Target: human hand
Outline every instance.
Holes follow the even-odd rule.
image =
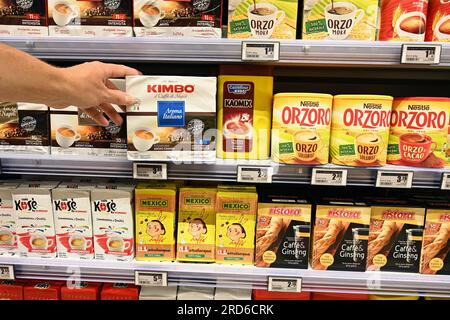
[[[140,75],[140,72],[132,68],[126,66],[113,64],[107,64],[99,62],[89,62],[67,68],[61,69],[64,89],[67,94],[60,98],[53,107],[60,108],[64,108],[71,105],[76,106],[87,114],[97,123],[104,126],[108,125],[109,122],[104,115],[105,114],[117,125],[122,125],[122,119],[119,114],[114,108],[112,104],[123,106],[131,105],[135,102],[134,98],[122,91],[117,89],[108,79],[113,78],[121,78],[130,75]]]

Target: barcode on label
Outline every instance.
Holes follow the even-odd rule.
[[[322,169],[314,168],[312,172],[311,185],[326,185],[345,186],[347,183],[347,170],[326,169]]]
[[[424,45],[416,44],[404,44],[402,47],[401,63],[427,64],[436,64],[440,63],[441,51],[442,48],[441,45],[435,44],[428,44]]]
[[[412,188],[413,172],[388,172],[380,170],[377,174],[376,187],[407,188]]]
[[[242,41],[242,55],[241,57],[244,62],[249,60],[254,61],[279,61],[279,50],[280,46],[279,42],[254,42]]]
[[[156,286],[154,287],[162,286],[166,286],[168,285],[167,280],[167,273],[163,272],[154,273],[154,272],[135,271],[135,283],[136,285],[145,286]]]
[[[268,291],[277,292],[301,292],[302,280],[301,278],[281,278],[269,277],[268,286]]]
[[[242,182],[263,183],[272,183],[273,167],[252,167],[238,166],[237,179],[238,182]]]
[[[167,178],[167,164],[157,164],[153,163],[149,164],[145,163],[134,163],[133,166],[133,178],[136,179],[160,180],[166,180]]]
[[[450,173],[444,173],[442,177],[442,181],[441,188],[443,190],[450,190]]]

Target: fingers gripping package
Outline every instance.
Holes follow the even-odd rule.
[[[48,36],[46,0],[0,0],[0,36],[28,36],[37,37]]]
[[[126,79],[126,92],[136,98],[139,102],[127,108],[128,160],[158,160],[191,161],[196,160],[211,161],[215,159],[216,130],[216,77],[147,76],[131,76]]]

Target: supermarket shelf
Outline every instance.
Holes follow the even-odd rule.
[[[124,158],[76,157],[67,157],[50,155],[0,154],[1,164],[1,173],[6,174],[64,176],[93,177],[133,178],[132,162]],[[270,166],[274,169],[273,182],[280,183],[310,184],[313,166],[282,165],[268,161],[222,160],[218,159],[213,163],[168,163],[168,179],[173,180],[237,181],[237,165]],[[354,186],[374,186],[378,170],[389,171],[414,171],[413,188],[433,188],[440,189],[443,172],[450,172],[450,168],[442,169],[432,169],[394,166],[357,168],[332,165],[316,166],[317,167],[331,169],[348,169],[347,185]]]
[[[96,59],[116,61],[151,62],[182,62],[241,63],[241,40],[227,39],[194,39],[126,38],[121,39],[107,38],[60,38],[50,37],[40,38],[18,37],[0,37],[0,42],[5,43],[44,59],[57,60],[92,60]],[[316,41],[296,40],[294,41],[280,41],[280,60],[274,64],[298,65],[311,64],[325,65],[400,66],[400,59],[402,43],[398,42],[342,41]],[[439,67],[450,67],[450,44],[442,43],[443,50]],[[405,67],[411,68],[413,66],[409,65]]]
[[[134,270],[153,272],[167,272],[169,285],[245,288],[251,288],[266,289],[268,284],[268,277],[281,277],[302,278],[302,291],[354,293],[367,293],[405,295],[420,295],[450,297],[450,276],[413,274],[403,273],[320,271],[295,269],[259,268],[252,266],[201,264],[162,262],[137,262],[88,261],[76,260],[0,257],[0,265],[14,265],[16,278],[58,280],[116,282],[134,283]]]

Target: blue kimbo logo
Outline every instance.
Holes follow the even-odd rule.
[[[185,127],[185,101],[158,101],[157,105],[158,111],[158,127]]]

